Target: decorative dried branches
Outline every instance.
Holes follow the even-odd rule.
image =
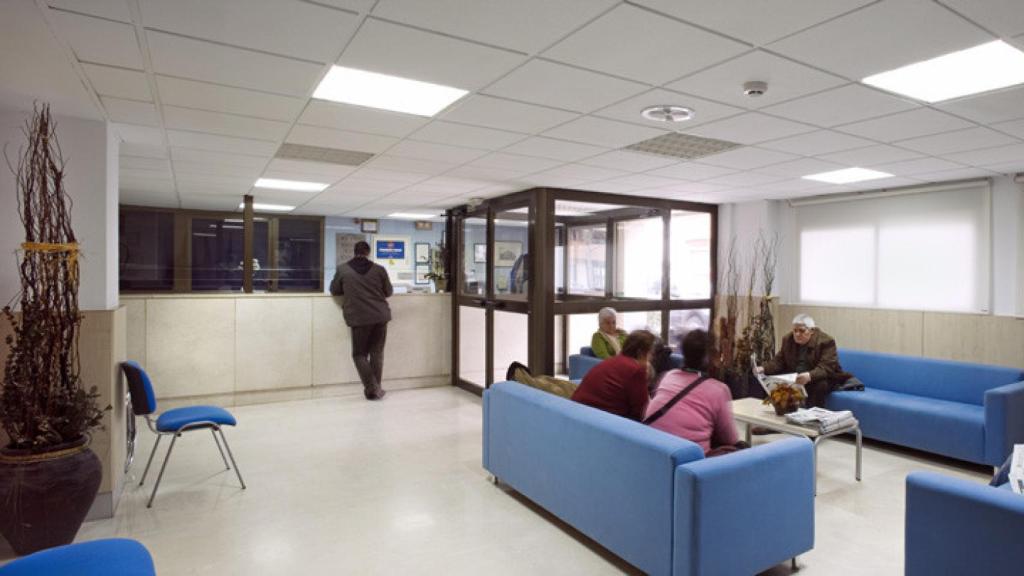
[[[4,371],[3,387],[0,391],[0,422],[10,439],[10,448],[38,451],[79,439],[91,429],[100,425],[103,411],[98,408],[96,386],[85,391],[79,376],[78,338],[82,317],[78,308],[79,267],[78,263],[79,247],[70,222],[70,200],[64,189],[64,163],[48,105],[36,109],[24,129],[28,145],[21,153],[16,167],[9,166],[16,177],[19,213],[25,232],[19,267],[22,290],[2,311],[15,332],[6,339],[10,351]],[[20,302],[20,314],[14,312]]]

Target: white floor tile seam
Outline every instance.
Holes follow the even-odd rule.
[[[136,486],[154,440],[148,429],[140,429],[141,443],[116,518],[84,524],[78,540],[117,536],[137,538],[151,549],[160,574],[392,574],[478,573],[499,574],[633,574],[632,569],[520,497],[490,483],[481,463],[481,399],[460,389],[446,387],[396,391],[377,404],[350,395],[231,407],[240,425],[225,432],[249,489],[242,491],[233,472],[225,469],[211,437],[200,433],[178,440],[152,509],[144,507],[168,444],[165,438],[144,486]],[[985,482],[988,478],[978,470],[866,443],[862,482],[853,480],[853,443],[840,438],[820,445],[815,549],[800,557],[801,574],[902,574],[904,482],[907,472],[932,470]],[[787,567],[776,567],[769,574],[788,574]],[[0,545],[0,560],[12,554]],[[780,437],[755,438],[755,444]]]

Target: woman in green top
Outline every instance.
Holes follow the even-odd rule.
[[[620,352],[627,335],[627,331],[616,328],[617,313],[613,308],[605,307],[598,312],[599,330],[594,333],[591,343],[591,347],[595,355],[599,358],[605,359],[616,355]]]

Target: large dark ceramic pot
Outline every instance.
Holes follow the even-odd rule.
[[[0,531],[17,553],[22,555],[72,542],[95,499],[102,477],[101,463],[96,455],[86,446],[86,438],[79,441],[57,446],[47,452],[33,453],[27,450],[0,449]]]

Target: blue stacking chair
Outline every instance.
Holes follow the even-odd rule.
[[[156,410],[156,399],[151,380],[148,375],[137,362],[130,361],[120,364],[127,379],[133,412],[137,416],[144,416],[149,427],[158,436],[139,484],[143,485],[161,440],[165,435],[171,435],[172,439],[146,508],[151,507],[161,481],[176,440],[182,433],[197,430],[210,430],[227,469],[234,468],[242,489],[246,488],[221,426],[235,426],[237,422],[233,415],[224,409],[216,406],[192,406],[173,409],[163,412],[154,422],[152,415]],[[227,449],[227,458],[223,450]]]
[[[136,541],[128,539],[104,539],[61,546],[37,552],[15,560],[0,568],[0,576],[155,576],[154,564],[148,551],[143,545]]]

